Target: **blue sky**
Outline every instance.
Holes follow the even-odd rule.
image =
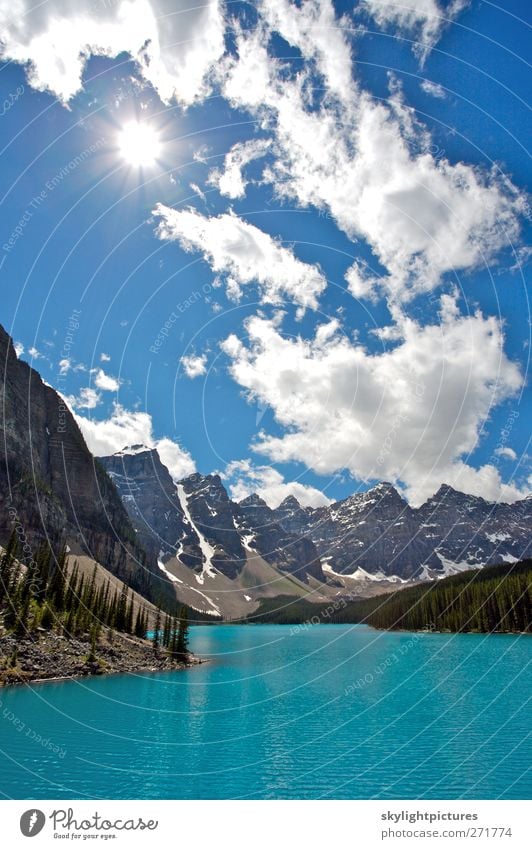
[[[529,110],[530,71],[525,61],[530,31],[524,2],[453,4],[424,0],[332,4],[312,0],[300,7],[282,0],[253,4],[211,2],[193,11],[168,2],[79,3],[70,11],[52,0],[16,22],[7,4],[0,4],[0,37],[5,47],[0,83],[2,322],[18,343],[20,354],[69,399],[91,449],[102,455],[137,440],[156,445],[176,478],[194,470],[223,472],[236,498],[257,489],[273,504],[292,492],[310,505],[345,496],[380,479],[393,480],[413,503],[420,503],[444,482],[487,498],[513,500],[529,492],[529,397],[527,386],[530,322],[528,298],[530,213]],[[140,164],[131,162],[140,126],[149,130],[140,140]]]

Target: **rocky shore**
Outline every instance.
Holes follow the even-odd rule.
[[[187,664],[175,661],[163,648],[155,652],[151,642],[113,631],[101,636],[92,658],[90,640],[82,638],[69,638],[47,630],[29,638],[19,639],[10,634],[0,635],[0,686],[54,679],[62,679],[116,673],[150,671],[165,671],[184,668]],[[190,655],[188,665],[203,662]]]

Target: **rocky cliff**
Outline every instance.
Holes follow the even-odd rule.
[[[0,542],[5,543],[15,527],[22,541],[33,547],[45,538],[54,541],[66,541],[74,550],[86,553],[143,593],[149,595],[153,576],[157,571],[156,562],[150,561],[139,542],[131,522],[116,488],[99,462],[93,458],[73,417],[61,397],[50,387],[45,384],[37,372],[17,357],[11,339],[0,325]]]

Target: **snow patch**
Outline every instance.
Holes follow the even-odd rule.
[[[499,533],[486,534],[486,538],[492,543],[501,542],[511,539],[511,535],[507,533],[497,532]]]
[[[438,577],[445,577],[463,572],[481,568],[481,564],[473,564],[466,561],[456,562],[446,558],[437,551],[435,551],[442,565],[442,569],[443,575]]]
[[[507,563],[514,563],[518,562],[518,558],[510,554],[504,554],[500,556],[502,560]]]
[[[157,562],[159,568],[171,581],[176,583],[183,584],[183,581],[182,581],[167,570],[165,566],[159,558]],[[160,557],[163,552],[160,552]]]
[[[162,561],[163,560],[159,559],[157,562],[160,569],[171,581],[187,587],[192,591],[197,593],[210,605],[211,609],[204,610],[203,607],[196,607],[191,604],[194,609],[212,616],[221,616],[220,608],[205,594],[193,587],[187,585],[181,580],[168,571]],[[163,556],[162,550],[159,554],[159,558]]]
[[[147,446],[143,444],[135,444],[137,445],[128,446],[124,447],[121,451],[116,452],[113,456],[119,457],[122,456],[133,456],[142,453],[147,452],[152,450]]]
[[[190,513],[188,505],[188,498],[186,493],[182,484],[177,484],[177,494],[186,519],[197,535],[199,539],[199,543],[204,561],[201,575],[196,575],[199,584],[204,584],[205,574],[213,579],[216,575],[216,571],[212,564],[212,559],[215,553],[215,549],[206,539],[195,524]]]
[[[248,534],[242,536],[242,544],[245,550],[250,551],[248,552],[256,553],[256,549],[252,547],[251,543],[255,540],[255,534]]]
[[[353,580],[364,581],[382,582],[383,581],[395,583],[407,583],[407,581],[395,575],[385,575],[380,569],[375,573],[369,573],[361,567],[359,567],[351,574],[338,573],[333,570],[329,563],[321,566],[323,571],[336,577]],[[322,562],[331,559],[328,557],[322,559]]]

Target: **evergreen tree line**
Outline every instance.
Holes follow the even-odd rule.
[[[60,626],[67,637],[89,633],[93,644],[97,642],[102,626],[143,638],[148,636],[148,612],[138,604],[136,614],[132,591],[124,582],[119,589],[112,587],[109,579],[97,586],[97,566],[88,581],[79,570],[77,561],[69,571],[66,562],[66,547],[62,545],[57,556],[48,544],[42,544],[23,569],[18,558],[18,539],[13,534],[0,560],[0,612],[3,616],[4,627],[20,638],[43,629],[47,631]],[[154,651],[158,650],[161,644],[177,657],[185,658],[188,652],[188,620],[186,608],[182,608],[179,615],[171,616],[167,614],[161,629],[161,611],[157,613],[154,638]]]
[[[378,628],[416,630],[422,629],[458,632],[530,632],[532,628],[532,559],[516,564],[506,564],[463,573],[435,582],[429,586],[418,586],[369,600],[371,604],[366,604],[364,621]]]
[[[281,597],[263,600],[258,609],[247,619],[256,623],[301,624],[321,621],[338,624],[364,623],[383,629],[422,630],[441,630],[456,632],[532,632],[532,559],[515,564],[507,564],[466,572],[431,583],[427,583],[347,604],[330,613],[330,604],[322,605],[295,598]]]
[[[161,645],[168,650],[171,656],[177,660],[186,661],[189,654],[188,631],[189,627],[188,618],[188,612],[186,607],[182,606],[178,616],[171,616],[167,613],[164,618],[164,624],[161,623],[161,613],[158,609],[153,634],[153,640],[154,650],[158,651]]]

